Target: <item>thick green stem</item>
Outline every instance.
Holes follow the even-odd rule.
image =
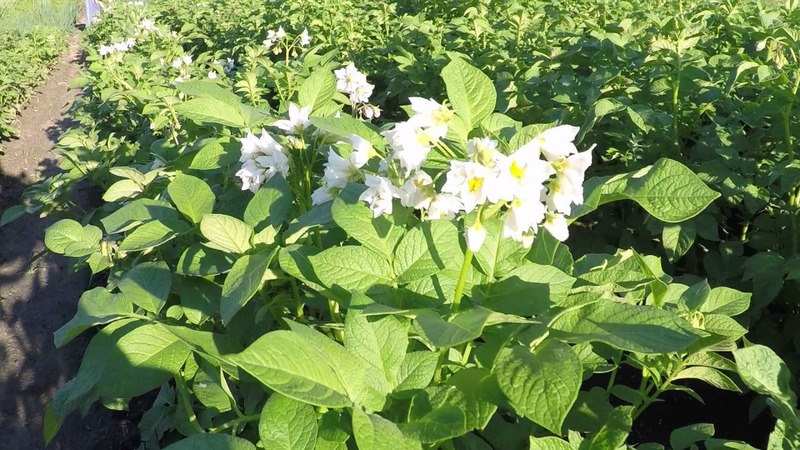
[[[227,422],[217,427],[209,429],[209,433],[218,433],[225,430],[236,426],[245,423],[256,421],[260,419],[261,414],[254,414],[240,417]]]
[[[673,139],[674,149],[677,157],[680,157],[681,153],[680,134],[679,125],[680,103],[679,97],[682,66],[682,56],[678,54],[676,72],[676,76],[674,81],[672,101],[672,119]]]
[[[461,269],[455,290],[451,311],[456,312],[460,309],[461,301],[467,274],[469,270],[473,256],[473,253],[468,247],[465,252]]]

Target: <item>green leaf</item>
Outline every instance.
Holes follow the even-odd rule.
[[[206,407],[221,412],[226,412],[231,410],[231,399],[221,385],[223,381],[221,380],[219,368],[200,359],[198,369],[192,380],[192,392],[199,402]]]
[[[330,355],[322,352],[302,336],[292,331],[279,330],[268,333],[258,339],[241,353],[234,358],[234,363],[271,389],[293,399],[314,405],[332,408],[348,407],[352,404],[348,397],[348,392],[334,369],[334,363]]]
[[[175,84],[175,87],[181,92],[190,96],[195,97],[215,99],[232,106],[240,104],[241,100],[237,95],[230,90],[220,86],[216,82],[208,80],[190,79],[183,82]]]
[[[515,241],[502,236],[503,225],[504,221],[497,218],[491,218],[483,223],[487,235],[483,245],[478,252],[474,254],[475,259],[478,263],[483,271],[488,277],[489,281],[493,281],[497,277],[501,277],[522,264],[524,257],[528,250],[523,247],[521,243]]]
[[[594,432],[590,437],[586,446],[587,450],[614,450],[623,446],[629,435],[631,430],[634,410],[634,406],[622,406],[613,409],[604,419],[600,429]]]
[[[559,438],[555,437],[530,437],[530,450],[574,450],[570,443]]]
[[[208,248],[199,242],[188,247],[182,254],[175,269],[175,273],[181,275],[200,277],[224,273],[230,270],[235,261],[235,257],[229,253],[212,248]]]
[[[414,409],[419,409],[424,408],[426,412],[422,417],[415,418],[410,422],[400,426],[401,430],[405,433],[424,443],[433,443],[454,438],[467,433],[466,418],[465,412],[461,410],[458,406],[445,404],[435,407],[429,404],[425,405],[427,408],[419,407],[414,403]],[[428,393],[424,392],[414,398],[415,401],[420,397],[427,397]],[[422,402],[427,403],[424,399]]]
[[[700,366],[686,368],[673,377],[674,380],[687,379],[695,379],[703,381],[716,388],[736,392],[742,392],[736,384],[730,377],[719,371],[713,368]]]
[[[74,257],[86,256],[94,252],[102,237],[102,232],[98,227],[91,225],[83,226],[76,221],[69,219],[62,219],[50,226],[45,231],[45,236],[44,241],[48,249],[56,253]]]
[[[450,62],[442,69],[441,76],[445,83],[448,98],[457,114],[467,123],[469,130],[475,128],[483,119],[491,114],[495,108],[497,95],[492,81],[480,70],[459,58],[452,58]]]
[[[405,326],[395,317],[387,316],[371,322],[363,315],[354,310],[349,310],[345,322],[344,344],[346,348],[366,361],[369,366],[369,370],[381,375],[386,384],[386,394],[392,391],[399,382],[400,370],[403,363],[408,345],[408,336]]]
[[[163,201],[144,198],[134,200],[100,220],[107,234],[121,233],[142,223],[154,220],[158,220],[179,219],[178,211],[173,208],[170,204]]]
[[[189,347],[172,334],[156,323],[148,323],[136,320],[130,321],[121,320],[104,327],[91,342],[99,341],[87,349],[84,359],[96,359],[102,361],[102,377],[96,386],[97,394],[106,398],[132,398],[143,394],[162,385],[179,372],[190,353]]]
[[[178,114],[202,125],[206,125],[210,124],[227,126],[237,128],[245,128],[247,124],[241,112],[241,108],[237,105],[232,105],[226,102],[214,98],[202,97],[186,101],[175,106],[175,109]]]
[[[535,240],[527,256],[529,260],[537,264],[554,266],[566,274],[571,274],[574,266],[574,259],[567,246],[551,236],[549,233],[540,233]]]
[[[382,386],[379,378],[364,360],[335,341],[308,326],[292,322],[288,322],[290,329],[302,337],[319,352],[328,356],[333,368],[346,390],[350,398],[358,407],[362,407],[369,412],[383,409],[386,399],[386,394],[381,391]]]
[[[720,314],[732,317],[744,313],[749,307],[752,294],[725,287],[718,287],[711,290],[705,300],[699,307],[698,311],[708,314]]]
[[[135,196],[141,193],[143,189],[141,185],[134,181],[129,179],[123,179],[114,183],[107,189],[102,198],[105,202],[117,202],[126,198]]]
[[[690,222],[676,224],[665,224],[662,234],[662,242],[668,257],[670,261],[674,262],[686,254],[694,243],[696,235],[696,231],[694,225]]]
[[[277,253],[278,247],[271,248],[251,255],[244,255],[238,259],[228,274],[223,284],[220,311],[222,320],[225,324],[229,324],[234,315],[238,313],[255,294],[261,286],[270,263]]]
[[[255,450],[256,448],[252,443],[244,439],[226,434],[215,434],[201,433],[189,437],[168,446],[163,450]]]
[[[316,413],[312,406],[276,393],[268,399],[262,410],[258,428],[262,445],[267,448],[279,450],[314,450],[318,429]]]
[[[385,147],[385,142],[383,137],[369,125],[364,122],[349,116],[343,116],[341,117],[310,117],[311,123],[318,129],[336,136],[342,139],[348,139],[350,135],[355,134],[365,139],[370,142],[377,152]]]
[[[598,206],[614,201],[628,199],[636,202],[657,219],[669,223],[679,223],[696,216],[721,195],[706,186],[689,168],[674,160],[662,158],[652,165],[633,173],[589,180],[585,188],[587,201],[585,206],[576,210],[572,217],[574,219],[586,214]]]
[[[233,217],[221,214],[205,214],[201,220],[200,227],[203,236],[210,241],[210,246],[225,251],[235,253],[244,253],[251,248],[251,243],[254,233],[253,227]]]
[[[248,204],[245,210],[243,218],[244,222],[253,227],[256,232],[260,231],[270,224],[277,229],[288,219],[291,209],[293,196],[289,185],[283,176],[275,175],[262,185]]]
[[[284,240],[286,244],[293,244],[297,242],[306,235],[309,230],[331,223],[333,220],[331,216],[331,202],[327,202],[320,205],[316,205],[310,210],[291,222],[284,234]]]
[[[359,246],[341,246],[327,249],[317,254],[307,257],[322,284],[330,288],[338,287],[350,292],[355,291],[366,292],[375,285],[382,285],[391,286],[393,282],[393,271],[387,260],[368,248]]]
[[[133,312],[133,306],[126,296],[111,294],[105,288],[97,287],[82,294],[78,302],[76,315],[53,334],[56,347],[62,347],[88,328],[117,320]]]
[[[121,292],[136,305],[154,314],[158,314],[166,303],[172,284],[172,274],[168,265],[162,261],[140,263],[128,271],[123,279],[119,281],[118,287]]]
[[[715,433],[715,428],[713,424],[707,423],[699,423],[678,428],[672,431],[670,435],[670,447],[674,450],[682,450],[689,449],[694,444],[711,438]]]
[[[234,144],[231,142],[227,142],[220,139],[206,139],[199,141],[199,148],[197,152],[193,154],[191,161],[188,168],[194,170],[214,170],[222,168],[238,162],[240,151],[238,145],[238,141],[234,141],[236,145],[235,149],[233,148]]]
[[[374,450],[422,450],[421,443],[403,433],[395,423],[376,415],[365,413],[356,407],[352,412],[352,424],[353,432],[358,448]]]
[[[528,264],[512,271],[502,279],[493,283],[478,286],[477,290],[483,294],[478,298],[483,306],[494,311],[528,317],[539,315],[552,307],[565,301],[576,279],[549,265]]]
[[[336,81],[334,76],[327,70],[317,70],[310,75],[301,85],[298,91],[298,102],[300,107],[311,107],[312,111],[324,105],[332,99],[336,91]]]
[[[215,197],[211,189],[206,182],[199,178],[190,175],[182,174],[178,174],[170,183],[167,187],[167,192],[179,211],[189,218],[194,223],[199,223],[204,214],[210,214],[213,209]]]
[[[783,360],[771,349],[762,345],[755,345],[743,348],[732,351],[736,362],[738,372],[743,382],[751,389],[757,392],[786,402],[792,405],[796,405],[796,397],[791,388],[792,375]]]
[[[336,411],[327,411],[321,418],[319,422],[318,435],[315,445],[315,450],[347,450],[347,442],[350,437],[350,423],[345,421],[344,415]]]
[[[159,246],[190,230],[190,226],[181,220],[169,219],[157,220],[145,223],[126,236],[119,245],[119,249],[127,252],[140,251]]]
[[[450,221],[436,220],[437,221],[426,222],[406,233],[393,253],[394,259],[394,272],[397,276],[398,282],[402,284],[433,276],[445,268],[444,254],[461,253],[457,228]]]
[[[331,212],[334,221],[349,235],[368,248],[390,261],[395,248],[403,235],[403,229],[392,223],[392,219],[382,215],[377,218],[373,218],[373,214],[369,207],[362,201],[358,200],[359,192],[357,186],[351,184],[346,187],[332,203]]]
[[[683,350],[702,337],[701,332],[693,329],[691,325],[674,313],[653,307],[624,304],[604,299],[575,310],[566,312],[551,323],[551,329],[555,336],[572,343],[589,342],[602,342],[620,349],[642,353],[655,354],[675,352]]]
[[[428,310],[417,315],[415,321],[415,328],[421,335],[435,347],[441,348],[450,347],[476,339],[480,336],[487,321],[491,315],[491,311],[481,307],[477,307],[456,314],[451,317],[447,321],[443,320],[437,312]]]
[[[504,349],[499,353],[493,369],[501,389],[508,399],[516,412],[556,434],[561,434],[561,427],[568,412],[577,398],[582,380],[582,367],[579,359],[569,346],[553,339],[547,339],[532,351],[522,346]]]
[[[27,208],[23,205],[15,205],[5,209],[0,217],[0,227],[1,227],[16,220],[17,219],[27,212]]]
[[[434,375],[438,360],[438,357],[436,353],[425,351],[409,352],[405,356],[400,367],[397,379],[397,385],[394,392],[400,392],[410,390],[423,389],[429,385]]]

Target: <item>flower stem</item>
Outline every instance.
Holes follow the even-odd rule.
[[[473,257],[473,253],[468,247],[464,254],[464,258],[455,290],[451,311],[456,312],[460,309],[461,299],[463,295],[464,286],[469,269]]]

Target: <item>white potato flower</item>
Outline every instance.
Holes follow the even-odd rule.
[[[445,193],[449,193],[457,196],[461,201],[466,212],[471,212],[478,206],[484,204],[489,196],[495,196],[493,190],[497,188],[496,177],[492,171],[483,165],[473,162],[451,161],[450,168],[446,176],[446,181],[441,190]]]
[[[279,120],[273,123],[273,125],[291,135],[298,135],[303,133],[303,131],[311,125],[309,118],[311,107],[307,106],[301,108],[297,105],[290,102],[288,114],[289,119]]]
[[[429,134],[438,138],[443,138],[447,133],[448,128],[452,122],[454,114],[447,106],[439,103],[432,99],[427,99],[419,97],[409,97],[413,114],[408,121],[417,127],[426,129]]]
[[[427,220],[450,220],[454,219],[456,214],[464,208],[460,200],[456,196],[449,194],[437,194],[431,201],[427,211]]]
[[[366,202],[369,206],[373,213],[374,219],[383,214],[391,215],[393,208],[393,199],[398,196],[398,190],[388,178],[368,174],[366,175],[365,184],[369,187],[359,196],[359,200]]]
[[[583,185],[585,177],[585,172],[591,164],[592,160],[591,149],[570,156],[561,161],[552,163],[555,171],[556,177],[548,182],[547,204],[550,211],[566,214],[570,214],[572,204],[578,205],[583,204]]]
[[[481,222],[477,222],[471,226],[467,228],[465,236],[467,245],[470,251],[474,252],[478,252],[482,246],[486,238],[487,233]]]
[[[568,225],[565,216],[560,214],[546,213],[546,218],[543,224],[544,227],[553,237],[562,242],[567,240],[569,236]]]
[[[503,225],[502,236],[529,245],[533,242],[527,238],[533,236],[538,230],[538,226],[545,219],[546,209],[544,204],[536,198],[526,198],[516,198],[511,202]]]
[[[428,208],[435,193],[432,179],[426,172],[420,171],[413,176],[406,180],[399,190],[399,197],[402,205],[406,207],[411,207],[415,209],[424,209]]]
[[[303,32],[300,35],[300,45],[304,47],[309,45],[311,41],[307,28],[304,28]]]
[[[241,170],[235,175],[242,179],[243,190],[249,189],[255,192],[260,185],[272,178],[275,174],[279,173],[287,177],[290,169],[288,157],[285,152],[283,147],[263,129],[261,136],[257,137],[249,131],[245,138],[240,139],[242,146],[240,160],[243,164]]]
[[[533,139],[532,143],[537,146],[543,155],[551,162],[561,160],[572,154],[578,153],[577,147],[572,143],[580,130],[580,128],[568,125],[562,125],[546,130]]]

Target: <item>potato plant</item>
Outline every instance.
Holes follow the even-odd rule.
[[[3,222],[27,212],[69,215],[46,230],[46,246],[105,276],[81,297],[75,317],[55,333],[58,347],[96,327],[77,376],[58,390],[46,412],[45,437],[52,438],[67,415],[99,401],[112,409],[125,409],[130,399],[150,393],[152,404],[140,422],[141,448],[436,449],[754,448],[715,434],[713,424],[691,424],[673,431],[670,442],[637,442],[631,433],[642,413],[673,390],[703,401],[691,386],[698,381],[726,391],[752,390],[763,396],[777,420],[768,448],[796,448],[800,429],[789,368],[773,350],[746,340],[747,323],[771,297],[747,293],[698,263],[679,265],[682,256],[702,251],[709,267],[715,254],[706,246],[728,230],[729,182],[709,176],[703,148],[721,152],[712,162],[745,177],[743,158],[727,139],[698,138],[719,121],[743,120],[765,143],[784,138],[784,152],[762,156],[784,162],[794,138],[745,121],[743,102],[785,90],[784,78],[757,85],[752,81],[789,48],[787,25],[763,40],[773,55],[757,63],[745,54],[708,55],[731,48],[700,37],[739,36],[754,7],[739,5],[741,15],[701,14],[693,4],[660,16],[624,2],[618,9],[518,2],[428,3],[413,17],[394,3],[298,2],[285,7],[244,0],[224,3],[154,2],[145,8],[115,1],[86,35],[88,67],[80,80],[86,94],[72,111],[81,126],[66,133],[58,143],[64,171],[27,191],[27,203],[4,212]],[[779,289],[770,260],[789,261],[772,247],[744,267],[761,288]],[[98,187],[104,202],[92,211],[77,211],[69,203],[70,190],[85,180]],[[780,116],[792,123],[795,105],[787,102]],[[354,10],[369,20],[352,20]]]

